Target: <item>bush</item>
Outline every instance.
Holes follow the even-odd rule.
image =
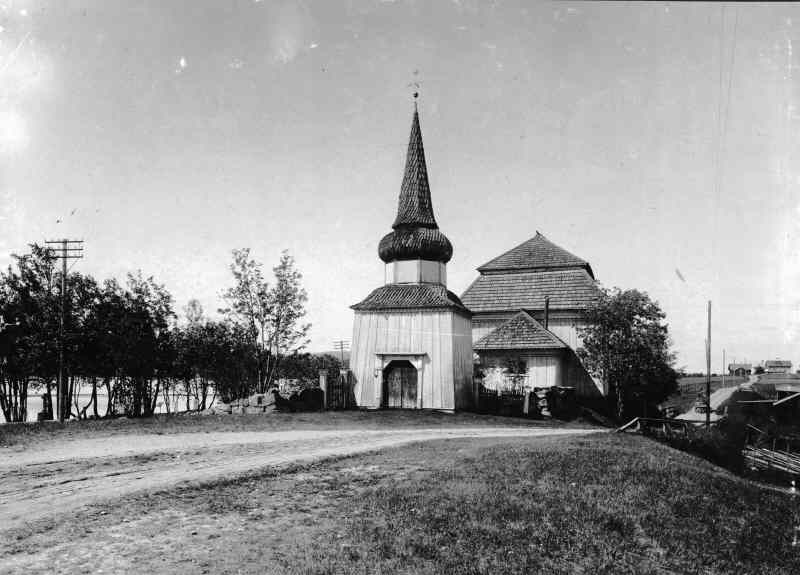
[[[724,421],[718,425],[707,430],[703,428],[697,430],[690,438],[674,436],[667,439],[667,443],[673,447],[699,456],[715,464],[740,474],[744,470],[742,451],[745,440],[745,428],[744,424]]]

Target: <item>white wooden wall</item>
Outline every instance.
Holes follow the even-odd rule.
[[[350,364],[355,380],[354,395],[359,406],[378,409],[381,404],[383,354],[423,355],[418,374],[418,395],[421,399],[421,408],[451,410],[468,406],[472,396],[472,367],[471,320],[449,310],[394,312],[355,312]]]
[[[455,393],[455,409],[468,409],[472,407],[474,398],[473,385],[473,354],[471,334],[471,319],[460,314],[452,313],[453,349],[453,366]]]
[[[527,385],[531,387],[546,387],[564,385],[561,380],[562,373],[561,364],[561,354],[557,351],[550,354],[532,354],[523,350],[518,351],[514,350],[506,351],[494,351],[480,352],[481,364],[488,367],[507,367],[508,358],[518,358],[525,363],[527,370]]]
[[[528,383],[529,387],[538,387],[559,386],[574,387],[579,397],[599,397],[605,394],[602,383],[593,379],[585,369],[575,354],[569,350],[548,352],[528,353],[522,350],[480,352],[481,364],[485,366],[491,366],[505,367],[508,357],[518,358],[524,361],[527,367]]]
[[[560,358],[551,356],[533,356],[526,358],[526,361],[529,384],[532,387],[548,387],[562,385],[561,381]]]
[[[550,317],[548,329],[570,347],[576,349],[583,343],[578,333],[578,328],[586,324],[572,317]],[[485,336],[514,316],[515,312],[503,317],[482,319],[473,323],[472,333],[473,343]]]

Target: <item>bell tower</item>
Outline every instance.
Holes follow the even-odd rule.
[[[359,406],[374,408],[402,408],[452,410],[468,407],[472,400],[472,358],[471,313],[452,292],[447,290],[446,266],[453,256],[453,247],[448,239],[439,229],[434,215],[415,93],[414,111],[396,217],[391,231],[380,240],[377,253],[385,265],[384,285],[351,308],[355,311],[351,358],[351,367],[355,380],[354,393]]]

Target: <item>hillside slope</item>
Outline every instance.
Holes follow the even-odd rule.
[[[154,494],[140,495],[43,524],[6,533],[8,545],[0,545],[0,572],[65,572],[75,572],[88,565],[106,572],[196,573],[417,573],[479,574],[500,573],[765,573],[796,573],[799,553],[791,543],[800,519],[797,499],[753,485],[694,457],[640,437],[604,434],[569,438],[489,438],[434,441],[295,468],[287,472],[273,471],[201,486],[185,486]]]

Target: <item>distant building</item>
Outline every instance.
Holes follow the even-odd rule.
[[[791,361],[785,360],[781,360],[778,359],[774,360],[769,360],[765,361],[764,366],[765,373],[769,374],[774,373],[790,373],[792,365]]]
[[[732,363],[728,365],[729,375],[743,377],[752,375],[752,365],[748,363]]]
[[[600,290],[589,263],[558,246],[538,232],[533,238],[504,253],[478,268],[479,276],[462,295],[462,302],[473,312],[472,321],[473,350],[478,354],[482,366],[490,368],[505,368],[510,365],[522,366],[529,387],[573,386],[578,395],[584,397],[602,396],[607,392],[603,383],[590,376],[574,352],[580,345],[579,327],[586,325],[584,312],[599,298]]]
[[[446,265],[451,258],[453,249],[451,243],[439,230],[433,212],[419,119],[415,106],[404,174],[396,218],[391,231],[379,243],[379,257],[385,264],[385,283],[352,308],[355,312],[350,366],[355,379],[354,394],[358,406],[373,408],[398,408],[452,410],[471,407],[473,395],[473,364],[471,335],[471,314],[456,295],[446,289]]]

